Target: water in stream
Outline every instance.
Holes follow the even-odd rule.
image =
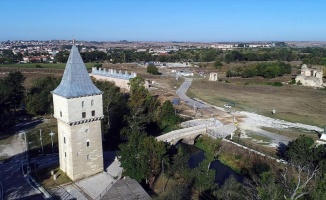
[[[244,176],[236,172],[229,167],[230,166],[225,165],[218,160],[214,160],[210,165],[210,169],[214,169],[216,173],[215,174],[215,183],[222,185],[230,176],[234,176],[237,181],[239,182],[243,182]],[[198,167],[200,162],[201,162],[205,159],[204,151],[192,145],[184,144],[185,143],[180,143],[181,146],[185,148],[188,153],[190,153],[189,164],[190,167],[193,168]]]

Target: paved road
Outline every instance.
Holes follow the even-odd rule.
[[[40,192],[36,189],[32,187],[28,180],[24,177],[21,166],[25,163],[25,155],[22,153],[13,157],[8,163],[4,163],[0,164],[0,179],[3,185],[4,193],[4,199],[20,199],[28,197],[34,197],[31,199],[43,199],[43,198]]]
[[[191,84],[193,79],[191,78],[185,78],[185,81],[176,92],[179,98],[185,102],[188,105],[192,107],[194,107],[194,106],[199,109],[206,108],[211,107],[207,105],[200,102],[194,100],[190,98],[186,95],[186,91],[187,91]]]
[[[0,163],[0,180],[3,186],[4,192],[4,199],[33,199],[37,200],[40,199],[44,199],[41,194],[39,190],[35,189],[24,176],[22,170],[22,165],[26,163],[25,147],[22,134],[16,133],[6,150],[10,157],[9,161]],[[40,123],[40,120],[36,120],[31,123],[25,123],[15,126],[15,131],[24,130],[31,127],[33,123],[34,125]]]

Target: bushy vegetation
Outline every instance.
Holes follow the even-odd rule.
[[[59,85],[60,81],[59,79],[53,77],[49,77],[37,79],[35,81],[27,95],[25,99],[26,109],[28,113],[35,115],[41,115],[53,113],[53,101],[51,91],[52,91]]]
[[[25,89],[22,85],[25,79],[25,78],[22,73],[18,71],[19,72],[11,72],[7,75],[4,78],[0,79],[0,122],[1,120],[0,126],[0,130],[7,130],[7,129],[15,124],[15,117],[17,109],[22,103],[24,98],[25,90]]]
[[[160,75],[160,74],[157,67],[154,65],[151,64],[147,66],[147,73],[155,75]]]
[[[260,76],[266,78],[274,78],[277,76],[282,76],[285,74],[290,74],[291,72],[291,65],[283,62],[262,62],[264,63],[259,63],[255,65],[245,68],[237,67],[239,68],[233,69],[235,70],[230,69],[226,72],[226,76],[228,77],[232,77],[241,76],[244,78],[248,78],[256,76]]]

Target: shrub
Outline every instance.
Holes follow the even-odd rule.
[[[154,65],[148,65],[147,68],[147,73],[155,75],[160,75],[160,74],[157,67]]]
[[[277,87],[283,86],[284,85],[280,82],[275,82],[271,85]]]
[[[221,61],[215,61],[214,64],[214,66],[216,69],[220,69],[223,65]]]
[[[253,77],[257,75],[257,70],[253,68],[246,68],[248,69],[244,69],[244,71],[242,73],[242,77],[244,78],[248,78]]]

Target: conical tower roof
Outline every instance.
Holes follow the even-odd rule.
[[[51,93],[67,98],[72,98],[102,94],[102,93],[93,83],[89,75],[85,65],[77,48],[75,44],[73,44],[65,69],[60,85]]]

